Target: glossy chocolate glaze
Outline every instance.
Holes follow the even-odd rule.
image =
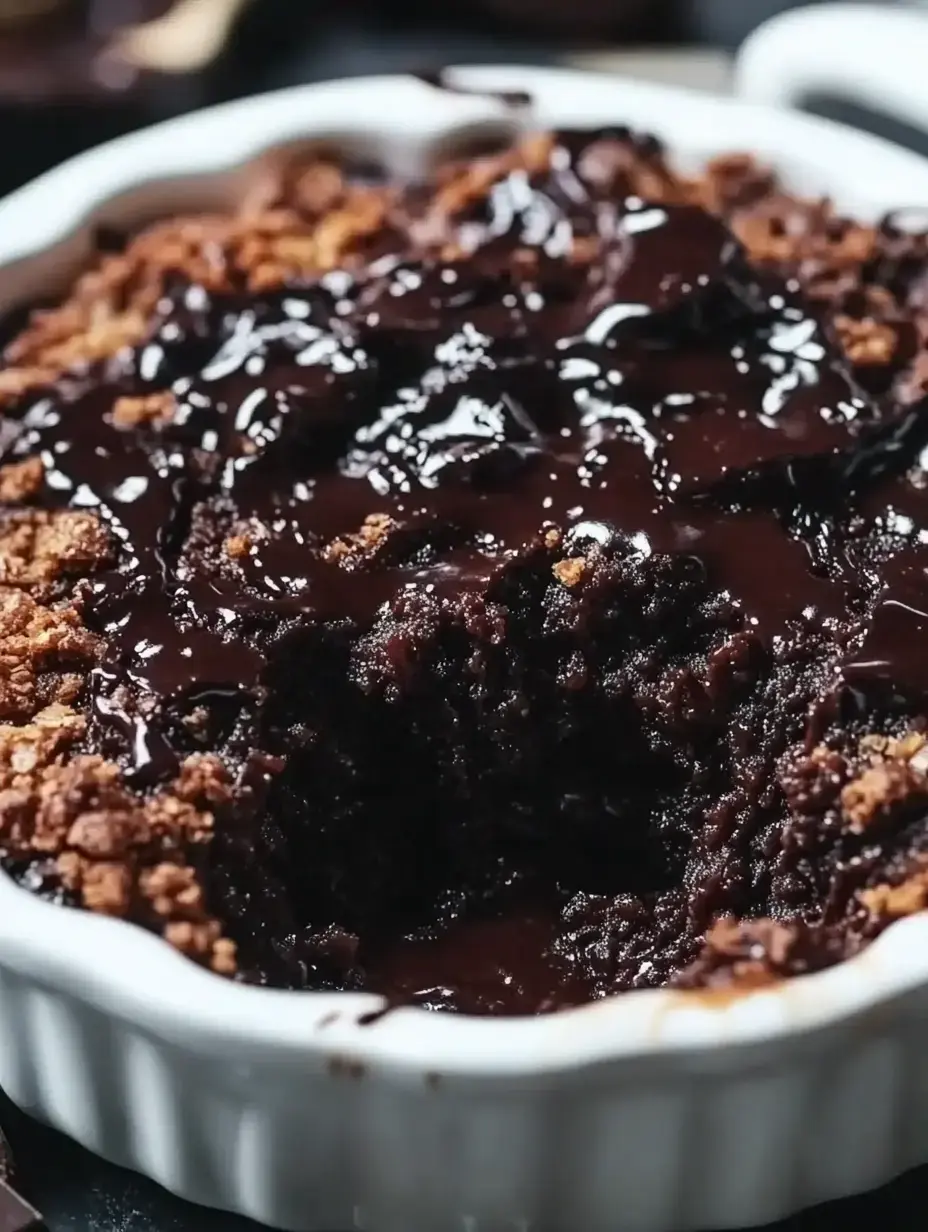
[[[257,750],[282,759],[271,829],[286,871],[267,893],[288,896],[292,935],[271,940],[284,975],[258,946],[247,976],[297,984],[372,988],[398,999],[471,1012],[534,1012],[669,978],[692,958],[714,913],[814,912],[813,875],[764,866],[777,813],[764,777],[812,703],[903,706],[928,692],[921,634],[928,630],[928,494],[907,476],[925,442],[920,411],[866,394],[795,283],[754,268],[725,224],[694,205],[659,204],[603,193],[596,169],[598,135],[563,134],[543,176],[513,169],[456,222],[455,253],[441,258],[398,231],[365,270],[267,294],[216,294],[182,282],[161,302],[147,342],[83,377],[65,378],[5,421],[3,462],[38,454],[46,465],[42,504],[95,510],[119,546],[113,564],[81,585],[85,617],[108,647],[91,681],[92,746],[120,759],[140,790],[166,781],[196,734],[247,769]],[[127,428],[112,419],[115,398],[168,390],[177,404],[171,421]],[[775,740],[763,715],[780,705],[794,711]],[[548,753],[559,767],[549,786],[537,779]],[[262,928],[246,920],[240,929],[243,951]],[[597,585],[588,601],[570,569]],[[377,535],[357,537],[373,514]],[[435,809],[450,819],[437,835]]]

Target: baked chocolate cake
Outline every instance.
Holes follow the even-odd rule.
[[[0,380],[0,721],[0,838],[6,870],[37,895],[141,924],[221,975],[296,989],[369,989],[398,1001],[473,1012],[531,1014],[638,987],[763,983],[821,968],[856,953],[895,918],[928,905],[928,415],[928,239],[899,214],[874,227],[842,219],[827,201],[797,200],[748,157],[721,158],[695,179],[673,172],[656,141],[619,130],[532,135],[513,148],[449,163],[419,184],[320,158],[279,172],[232,215],[175,218],[130,237],[101,236],[99,257],[62,301],[10,326]]]

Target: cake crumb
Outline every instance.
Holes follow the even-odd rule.
[[[224,542],[224,550],[227,556],[234,561],[248,556],[255,542],[250,535],[242,534],[229,536]]]
[[[783,923],[767,918],[740,920],[730,915],[723,915],[716,920],[706,932],[703,948],[696,958],[674,981],[674,986],[691,989],[730,989],[734,991],[762,988],[809,969],[813,960],[807,938],[794,923]]]
[[[898,344],[897,331],[887,324],[878,322],[869,316],[859,320],[843,314],[837,314],[834,319],[834,326],[842,346],[849,360],[858,366],[887,365],[892,361]]]
[[[559,582],[566,587],[573,588],[581,582],[587,573],[588,565],[584,557],[563,558],[552,566],[552,571]]]
[[[34,715],[29,723],[0,724],[0,785],[8,787],[15,777],[30,774],[39,767],[49,763],[82,736],[86,729],[86,718],[70,707],[57,703],[52,703]]]
[[[222,551],[225,557],[234,563],[244,561],[259,544],[270,537],[270,532],[267,526],[257,518],[253,517],[236,521],[232,526],[229,533],[222,542]]]
[[[375,553],[386,541],[395,524],[392,518],[386,513],[374,513],[367,516],[357,532],[332,540],[322,551],[323,558],[330,563],[346,563]]]
[[[220,935],[213,941],[210,959],[210,967],[217,974],[228,977],[235,976],[237,969],[237,948],[235,942],[229,938]]]
[[[232,779],[228,769],[216,754],[192,754],[186,758],[181,767],[180,774],[173,784],[173,791],[177,798],[188,803],[201,805],[210,804],[215,806],[229,801],[232,797]]]
[[[53,510],[28,509],[14,511],[0,518],[0,585],[19,587],[29,590],[35,598],[47,598],[62,579],[84,576],[103,566],[111,557],[110,538],[100,519],[94,514],[78,510]]]
[[[76,609],[68,606],[51,608],[39,604],[25,592],[7,587],[0,587],[0,720],[28,721],[40,710],[55,702],[67,706],[76,699],[83,686],[87,671],[96,659],[100,644],[99,639],[83,627]]]
[[[40,457],[31,457],[18,462],[0,466],[0,502],[10,504],[21,503],[30,499],[41,489],[44,478],[44,466]]]
[[[860,902],[870,914],[878,918],[902,918],[924,910],[928,904],[928,871],[922,871],[895,886],[881,885],[861,891],[859,895]]]
[[[187,866],[164,862],[143,872],[139,880],[139,889],[157,915],[172,919],[192,917],[196,918],[202,911],[203,893],[193,869]]]
[[[165,926],[164,933],[165,940],[180,952],[222,974],[231,975],[235,973],[235,943],[221,935],[221,927],[218,921],[212,920],[197,923],[184,920],[173,920]]]
[[[881,757],[885,755],[890,746],[890,738],[885,735],[877,733],[869,733],[862,736],[858,746],[861,752],[866,755]]]
[[[532,174],[544,171],[549,165],[555,142],[553,135],[546,133],[536,133],[526,137],[519,143],[499,153],[458,163],[451,163],[439,173],[445,181],[431,202],[430,218],[419,229],[421,239],[428,234],[429,222],[444,217],[452,217],[461,213],[472,203],[484,198],[493,185],[513,172],[522,171]]]
[[[921,745],[909,758],[909,767],[912,772],[920,776],[924,777],[928,776],[928,744],[923,740]]]
[[[911,793],[911,778],[905,766],[898,762],[888,761],[883,764],[869,767],[843,787],[841,794],[841,807],[851,832],[861,833],[879,819],[891,805],[907,798]]]
[[[125,914],[130,903],[132,888],[130,870],[126,865],[114,862],[95,862],[83,866],[80,876],[80,889],[83,902],[86,908],[92,912],[119,917]]]
[[[50,384],[57,378],[58,372],[54,367],[35,364],[23,364],[22,366],[7,368],[0,372],[0,406],[7,406],[14,403],[25,395]]]
[[[112,420],[119,428],[135,428],[145,426],[159,427],[171,421],[177,409],[176,399],[172,392],[167,391],[143,396],[122,396],[116,399],[112,411]]]
[[[857,748],[866,760],[859,772],[843,786],[840,799],[842,813],[851,833],[861,833],[886,816],[893,806],[905,801],[914,801],[928,796],[926,773],[928,769],[928,745],[924,733],[911,731],[899,737],[872,735],[863,737]]]
[[[63,762],[60,755],[82,735],[85,720],[66,707],[50,706],[25,727],[0,726],[0,844],[11,856],[43,854],[51,858],[61,885],[87,910],[122,918],[131,915],[152,927],[183,952],[227,975],[235,974],[235,948],[209,913],[199,876],[185,856],[190,845],[201,843],[213,833],[213,816],[203,805],[227,801],[231,795],[231,778],[216,756],[189,757],[173,784],[146,800],[135,797],[126,785],[120,767],[96,755],[82,754]]]

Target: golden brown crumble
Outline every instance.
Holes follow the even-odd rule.
[[[548,167],[555,142],[553,135],[547,133],[531,134],[514,146],[501,152],[459,163],[450,163],[439,171],[440,186],[431,204],[434,217],[452,217],[462,212],[471,204],[482,199],[493,185],[513,171],[522,170],[530,175],[542,172]]]
[[[41,765],[49,764],[85,733],[86,718],[71,708],[54,702],[34,715],[28,724],[0,724],[0,773],[29,774]]]
[[[319,217],[336,207],[345,196],[347,185],[341,168],[335,163],[320,159],[307,167],[298,167],[289,177],[284,189],[286,198],[297,210],[311,217]]]
[[[890,325],[879,322],[870,317],[855,319],[843,314],[838,314],[834,321],[835,328],[844,351],[850,361],[861,366],[889,364],[892,360],[898,344],[898,334]]]
[[[735,211],[732,220],[733,229],[755,261],[796,267],[797,271],[812,275],[845,269],[858,269],[875,255],[878,247],[878,233],[875,227],[841,218],[828,199],[803,199],[775,191],[747,208]]]
[[[141,396],[124,396],[117,398],[113,406],[112,417],[114,424],[122,428],[133,428],[147,425],[158,427],[171,421],[176,411],[176,398],[170,391]]]
[[[0,585],[28,588],[35,598],[46,598],[60,580],[88,574],[106,563],[110,556],[110,542],[105,527],[95,515],[77,510],[48,510],[30,509],[10,513],[0,518]]]
[[[916,757],[925,749],[928,740],[922,731],[910,731],[899,737],[889,738],[884,750],[885,756],[908,761],[911,766]]]
[[[44,476],[44,467],[40,458],[32,457],[21,461],[0,466],[0,502],[10,504],[22,503],[34,496],[42,487]]]
[[[340,194],[339,207],[321,217],[311,216],[302,208],[274,206],[256,213],[254,203],[230,216],[204,215],[169,220],[149,227],[133,239],[124,252],[101,258],[97,266],[78,278],[67,301],[54,309],[34,312],[27,326],[6,349],[7,370],[0,375],[0,402],[9,402],[53,380],[61,372],[86,366],[145,340],[171,278],[178,274],[212,292],[233,291],[244,286],[256,291],[278,286],[289,280],[306,278],[352,262],[356,250],[384,224],[394,189],[350,186]],[[123,404],[117,420],[127,426],[149,416],[137,406]],[[152,413],[161,417],[165,407],[160,405]],[[302,191],[312,191],[308,179]]]
[[[924,910],[928,905],[928,870],[923,870],[916,873],[897,886],[879,885],[861,892],[859,898],[862,904],[871,915],[878,918],[902,918]]]
[[[224,550],[227,556],[234,561],[245,557],[251,552],[255,540],[249,535],[245,534],[231,535],[224,542]]]
[[[883,818],[894,805],[928,799],[928,779],[925,774],[926,737],[920,732],[910,732],[898,739],[876,736],[863,737],[859,746],[865,760],[855,777],[843,786],[840,799],[842,812],[851,832],[861,832]]]
[[[64,761],[64,754],[83,731],[83,719],[59,705],[40,712],[30,725],[0,727],[0,845],[10,857],[41,854],[52,860],[60,883],[85,909],[119,917],[131,915],[154,928],[185,953],[228,975],[235,971],[234,947],[209,913],[197,875],[186,859],[190,850],[210,839],[214,821],[210,807],[223,804],[230,798],[230,779],[216,757],[188,758],[174,784],[145,801],[128,791],[118,766],[97,756],[78,755]]]
[[[25,364],[15,367],[4,367],[0,372],[0,406],[12,403],[25,394],[52,383],[59,374],[59,370],[51,366],[45,368],[34,364]],[[6,358],[11,358],[8,350]]]
[[[182,217],[155,224],[136,236],[122,252],[101,257],[96,267],[78,278],[67,301],[55,309],[34,313],[28,326],[6,350],[9,367],[0,374],[0,405],[54,380],[65,369],[80,368],[142,341],[175,274],[210,291],[269,290],[311,278],[337,267],[352,269],[364,261],[371,240],[389,230],[399,198],[394,186],[354,184],[327,154],[322,155],[269,173],[232,214]],[[837,300],[851,291],[868,302],[865,313],[842,313],[841,333],[853,362],[864,366],[889,363],[898,349],[897,304],[891,292],[867,285],[860,271],[880,252],[915,241],[902,239],[892,242],[876,228],[842,219],[828,200],[802,200],[779,190],[772,172],[749,155],[732,154],[713,159],[699,176],[686,177],[673,170],[656,144],[606,139],[591,143],[581,156],[581,172],[597,190],[632,193],[657,202],[698,204],[727,218],[755,261],[793,267],[812,297]],[[504,176],[519,169],[532,177],[550,166],[556,138],[536,132],[503,152],[448,164],[437,172],[437,187],[424,212],[397,221],[408,242],[456,259],[462,256],[465,233],[455,220]],[[126,398],[117,404],[113,419],[122,426],[165,422],[170,395],[162,402]],[[591,237],[576,236],[569,259],[582,264],[591,260],[600,242]],[[913,369],[912,382],[921,382],[921,374]]]
[[[315,218],[337,207],[342,203],[349,188],[343,169],[335,156],[329,157],[322,152],[308,164],[299,159],[280,168],[270,168],[265,176],[255,183],[244,199],[240,211],[243,217],[259,217],[275,210],[291,208],[308,217]]]
[[[232,231],[229,248],[233,266],[242,274],[249,290],[256,293],[277,288],[286,283],[309,278],[339,267],[349,268],[356,264],[363,250],[364,241],[378,233],[386,223],[391,193],[384,189],[356,188],[349,194],[339,208],[312,222],[306,222],[297,211],[278,211]]]
[[[706,934],[704,952],[696,962],[708,975],[707,983],[711,986],[719,984],[744,990],[766,987],[779,982],[788,967],[795,942],[794,932],[789,927],[768,919],[740,921],[731,916],[724,916],[715,921]]]
[[[566,587],[571,588],[577,586],[584,578],[588,569],[588,563],[584,557],[573,557],[564,559],[555,563],[552,567],[552,571],[559,582]]]
[[[215,805],[226,803],[231,799],[231,785],[228,771],[219,758],[211,754],[195,754],[188,757],[182,764],[179,776],[175,782],[173,789],[177,799],[189,804],[205,801]]]
[[[256,517],[236,520],[222,544],[222,552],[229,561],[236,563],[244,561],[259,544],[269,538],[270,532],[267,526]]]
[[[771,194],[775,189],[776,183],[774,174],[770,168],[760,163],[753,154],[734,152],[716,157],[708,162],[702,175],[689,182],[689,188],[696,202],[713,213],[727,214],[736,208],[743,208]]]
[[[0,587],[0,720],[27,721],[38,711],[52,703],[70,704],[77,698],[83,686],[86,673],[96,659],[100,643],[98,638],[84,628],[75,608],[65,605],[50,607],[39,605],[27,592],[8,587]]]
[[[843,788],[841,795],[842,810],[851,830],[860,832],[872,824],[893,804],[908,798],[911,793],[911,778],[904,764],[890,761],[867,769]]]
[[[323,549],[323,557],[331,563],[356,559],[371,554],[383,545],[394,525],[393,521],[386,513],[373,513],[368,516],[358,531],[350,535],[334,540]]]

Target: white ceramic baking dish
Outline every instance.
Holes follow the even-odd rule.
[[[289,1229],[496,1232],[665,1232],[760,1224],[807,1205],[870,1187],[928,1158],[928,916],[901,921],[854,962],[780,988],[726,999],[658,991],[637,993],[536,1020],[480,1020],[401,1009],[363,1026],[358,1017],[379,1004],[372,996],[286,993],[239,987],[206,973],[133,926],[44,904],[0,876],[0,1084],[16,1102],[106,1157],[144,1172],[184,1197]],[[90,218],[119,223],[228,199],[242,191],[268,151],[308,137],[334,138],[411,168],[477,127],[627,122],[661,134],[685,164],[725,150],[751,148],[774,162],[797,189],[831,192],[845,209],[871,217],[890,207],[928,203],[928,162],[839,127],[745,103],[578,73],[497,68],[461,71],[470,86],[529,90],[536,102],[530,113],[514,113],[489,98],[441,92],[410,78],[361,79],[280,93],[187,117],[82,156],[0,204],[0,298],[12,302],[62,281],[87,251]]]

